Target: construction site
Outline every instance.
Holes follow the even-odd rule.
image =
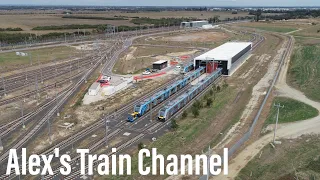
[[[159,27],[122,31],[115,26],[98,35],[84,35],[77,40],[64,38],[56,42],[34,44],[29,46],[20,45],[12,49],[1,49],[0,59],[7,59],[1,67],[0,106],[0,179],[105,179],[110,177],[98,175],[96,171],[91,175],[82,175],[79,166],[80,158],[75,149],[88,149],[97,154],[113,155],[112,148],[117,148],[117,152],[130,154],[135,164],[138,150],[144,148],[157,148],[162,155],[177,154],[191,154],[214,152],[221,155],[225,147],[229,148],[228,154],[231,160],[228,178],[235,179],[239,173],[242,178],[247,179],[249,170],[240,171],[237,167],[244,167],[269,141],[272,136],[273,120],[266,126],[275,98],[281,93],[292,98],[300,93],[290,89],[286,82],[286,77],[290,58],[295,41],[290,34],[253,29],[250,23],[237,20],[231,22],[211,23],[203,21],[184,21],[179,24]],[[50,155],[55,148],[59,148],[61,153],[70,155],[72,159],[72,170],[70,175],[65,176],[60,173],[61,166],[56,158],[52,164],[54,175],[47,174],[41,176],[6,174],[5,168],[7,163],[10,149],[16,149],[20,153],[22,148],[27,148],[27,155],[36,154]],[[113,179],[204,179],[204,176],[163,176],[139,175],[137,167],[133,167],[131,176],[118,176]],[[294,125],[279,127],[279,136],[287,136],[285,132],[290,126],[298,128]],[[306,100],[308,105],[316,105],[318,109],[310,112],[317,116],[319,108],[318,103]],[[227,179],[218,176],[211,179]],[[250,152],[244,151],[248,147]]]

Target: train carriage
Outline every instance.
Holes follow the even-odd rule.
[[[190,88],[187,92],[180,96],[170,103],[164,107],[160,109],[159,113],[158,114],[158,120],[163,121],[165,121],[169,119],[177,112],[187,104],[193,99],[201,92],[205,89],[213,82],[218,78],[220,77],[222,73],[222,69],[217,69],[216,71],[208,76],[204,79],[202,80],[196,85]]]
[[[175,83],[169,86],[163,90],[157,93],[153,96],[150,98],[145,100],[134,107],[134,112],[128,116],[128,120],[129,122],[133,122],[138,118],[142,116],[147,112],[151,109],[150,108],[151,104],[153,104],[152,108],[153,107],[159,104],[170,97],[171,96],[184,87],[192,81],[197,78],[206,71],[204,67],[201,67],[196,70],[188,74],[181,80],[179,80]]]

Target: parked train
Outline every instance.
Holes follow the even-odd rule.
[[[184,87],[195,79],[202,75],[205,71],[205,67],[201,67],[196,70],[184,76],[184,78],[169,86],[163,90],[157,93],[150,98],[145,100],[142,102],[134,106],[134,112],[128,116],[128,120],[129,122],[133,122],[138,118],[142,116],[152,108],[156,106]]]
[[[158,114],[158,120],[163,121],[165,121],[169,119],[182,108],[186,105],[195,97],[201,92],[205,89],[213,82],[218,78],[220,77],[222,73],[222,69],[219,68],[214,72],[202,80],[196,85],[191,88],[185,93],[180,96],[171,102],[167,105],[160,109],[159,113]]]
[[[181,69],[181,73],[184,74],[193,70],[194,68],[194,62],[191,62],[187,64]]]

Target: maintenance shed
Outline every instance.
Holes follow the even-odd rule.
[[[194,59],[194,64],[197,69],[200,66],[205,66],[207,67],[207,71],[211,69],[215,70],[217,68],[222,68],[222,74],[227,75],[232,75],[233,72],[239,67],[240,67],[250,54],[251,53],[252,43],[250,42],[228,42],[199,56],[195,58]]]
[[[98,93],[100,89],[101,88],[100,83],[96,82],[94,82],[91,86],[88,91],[88,95],[92,96],[96,96]]]
[[[168,65],[168,61],[166,60],[160,60],[153,63],[153,69],[161,70],[162,69],[166,68]]]
[[[204,20],[200,21],[195,21],[185,22],[181,22],[180,27],[183,28],[201,28],[204,26],[202,25],[207,25],[209,24],[208,21]]]

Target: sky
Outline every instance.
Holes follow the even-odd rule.
[[[0,0],[0,5],[9,5],[7,4],[14,5],[85,5],[100,6],[98,5],[105,6],[320,6],[320,0],[9,0],[11,1],[5,0]]]

